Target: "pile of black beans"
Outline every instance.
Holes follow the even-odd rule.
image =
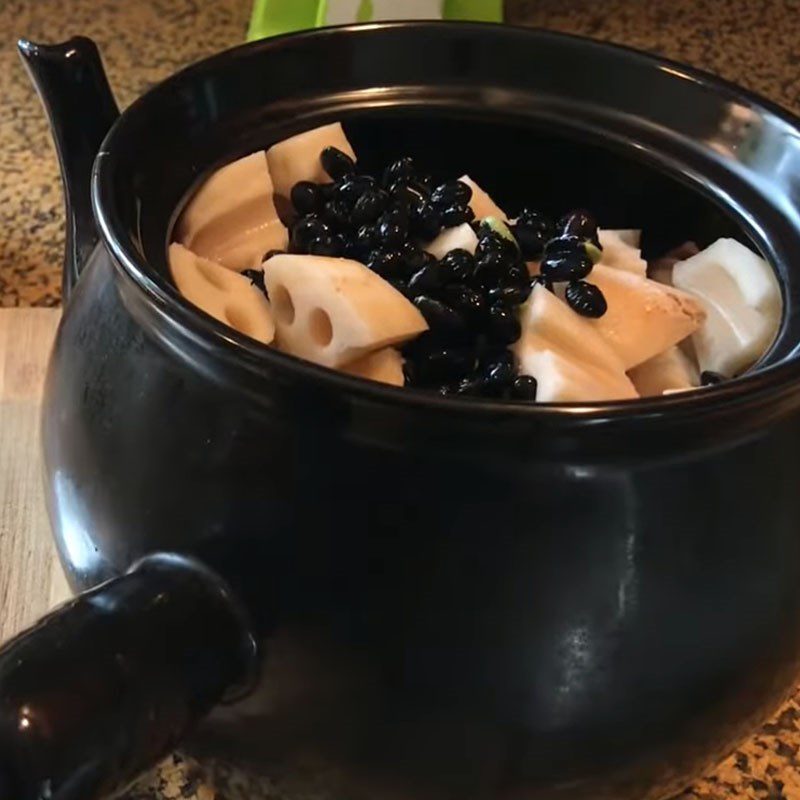
[[[517,308],[526,301],[537,282],[552,291],[555,282],[567,282],[565,299],[580,314],[597,317],[606,312],[605,300],[598,288],[585,281],[601,252],[595,220],[586,211],[573,211],[556,224],[535,210],[523,209],[512,226],[497,220],[476,222],[470,206],[472,188],[458,179],[438,185],[407,156],[388,165],[380,178],[357,172],[355,162],[344,152],[329,146],[319,156],[330,183],[299,182],[291,190],[291,200],[297,216],[291,227],[289,252],[352,258],[365,264],[414,302],[431,328],[403,348],[406,385],[453,395],[536,400],[536,380],[519,374],[510,346],[522,335]],[[472,223],[479,241],[474,255],[463,249],[452,249],[439,261],[418,244],[432,240],[444,229]],[[525,261],[540,261],[540,275],[531,279]]]

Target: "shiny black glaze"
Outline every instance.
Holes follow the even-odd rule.
[[[82,36],[60,45],[48,46],[20,40],[19,50],[22,60],[41,96],[51,127],[59,129],[59,135],[54,137],[60,166],[66,203],[66,247],[61,296],[66,300],[77,279],[82,265],[86,263],[99,237],[92,217],[89,185],[92,166],[102,141],[120,113],[104,72],[96,44]],[[68,119],[73,124],[61,124]]]
[[[230,592],[208,568],[182,556],[156,554],[143,559],[130,572],[76,598],[3,647],[0,656],[0,796],[4,800],[70,800],[109,796],[172,751],[194,725],[235,686],[252,687],[255,649],[245,616],[230,598]]]
[[[94,202],[107,249],[96,252],[74,292],[61,327],[48,377],[43,426],[50,512],[63,561],[75,587],[89,586],[156,548],[192,553],[219,570],[245,599],[269,653],[261,691],[210,719],[194,744],[300,781],[314,764],[335,796],[524,798],[541,796],[644,797],[675,790],[770,711],[795,681],[800,654],[799,405],[796,319],[800,137],[793,121],[754,98],[687,69],[627,51],[550,34],[477,26],[394,25],[308,34],[240,48],[191,68],[134,103],[105,142],[93,176]],[[578,204],[595,210],[602,226],[645,226],[651,255],[691,237],[705,244],[721,234],[748,236],[774,261],[783,282],[787,313],[767,368],[741,381],[670,400],[556,408],[445,400],[362,383],[265,350],[205,318],[179,299],[166,278],[165,242],[185,193],[209,168],[300,129],[341,117],[368,167],[408,150],[448,176],[466,169],[511,209],[542,187],[542,209],[556,214]]]

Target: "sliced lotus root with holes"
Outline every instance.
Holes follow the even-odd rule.
[[[327,183],[332,180],[325,172],[320,163],[320,155],[323,149],[330,146],[337,148],[355,160],[355,154],[340,123],[334,123],[304,132],[279,142],[268,149],[266,155],[275,193],[288,200],[292,187],[299,181],[311,181],[317,183]]]
[[[169,263],[172,276],[176,286],[183,297],[209,315],[242,333],[265,344],[269,344],[274,340],[275,328],[269,303],[262,292],[247,278],[212,261],[202,258],[177,242],[169,246]]]
[[[365,356],[342,367],[342,371],[351,375],[395,386],[404,386],[403,360],[399,351],[392,347],[387,347]]]
[[[325,366],[338,367],[353,361],[369,352],[411,339],[427,329],[427,324],[417,308],[388,283],[361,263],[346,259],[304,255],[276,255],[264,263],[266,285],[271,299],[277,332],[276,343],[279,349]]]
[[[629,370],[680,342],[697,330],[705,319],[706,315],[701,303],[689,294],[623,270],[597,264],[587,279],[600,288],[609,307],[602,317],[587,320],[609,343],[621,359],[625,370]]]
[[[494,201],[488,193],[473,180],[470,176],[465,174],[458,179],[472,188],[472,194],[469,205],[478,220],[488,217],[494,217],[504,221],[508,221],[508,216]]]
[[[176,239],[198,255],[238,271],[259,266],[265,253],[273,249],[285,250],[288,242],[288,232],[278,216],[273,199],[273,188],[264,151],[259,151],[220,168],[204,182],[190,201],[180,218],[176,232]]]

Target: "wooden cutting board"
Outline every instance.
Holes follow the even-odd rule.
[[[51,539],[43,500],[39,438],[40,398],[47,361],[60,315],[57,309],[0,309],[0,642],[33,622],[50,608],[65,599],[69,593]]]

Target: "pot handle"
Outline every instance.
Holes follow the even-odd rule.
[[[18,49],[29,76],[34,84],[47,114],[60,165],[66,208],[66,245],[62,279],[62,295],[67,299],[98,239],[91,203],[90,184],[93,163],[103,139],[119,115],[118,107],[108,83],[96,45],[87,37],[75,37],[61,44],[43,46],[21,38],[18,43]]]
[[[215,704],[254,684],[257,649],[245,615],[223,581],[207,567],[190,558],[173,554],[154,554],[137,563],[130,572],[73,599],[0,649],[0,800],[37,800],[44,798],[95,800],[112,795],[167,755]]]

